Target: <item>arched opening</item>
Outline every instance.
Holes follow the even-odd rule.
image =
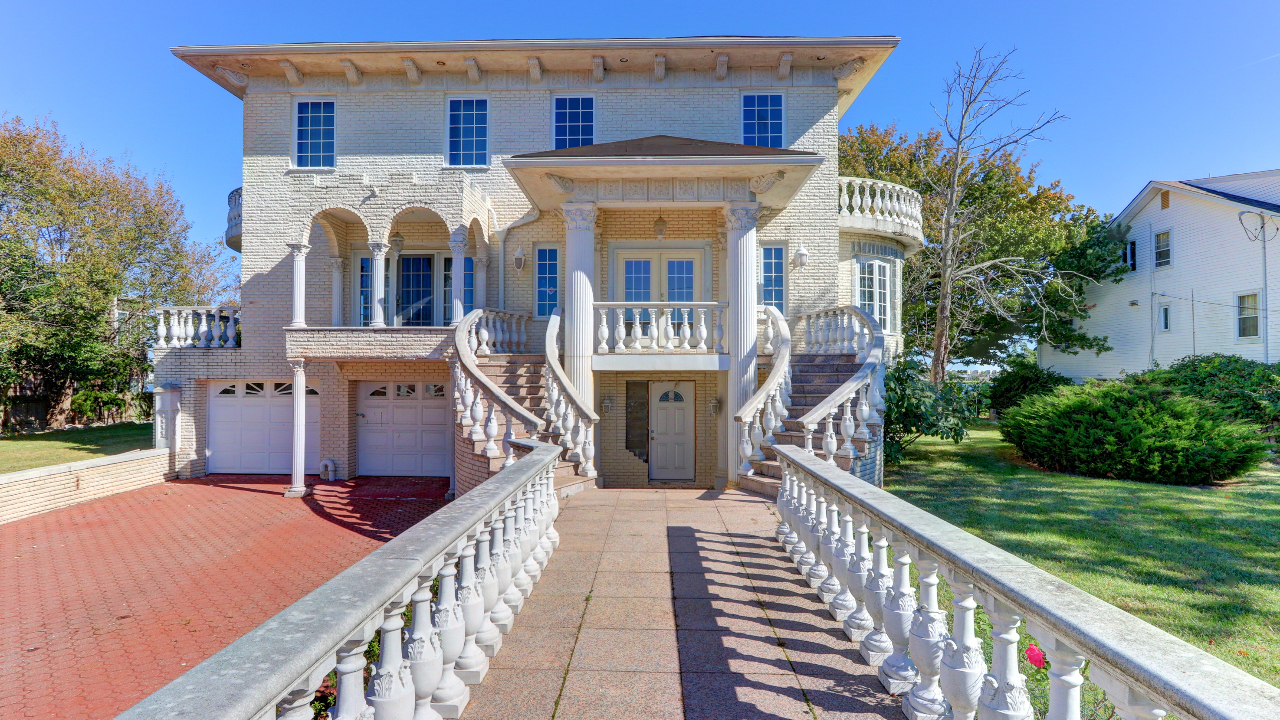
[[[338,326],[368,324],[368,288],[361,294],[359,287],[359,264],[356,259],[362,249],[367,255],[369,235],[368,226],[360,215],[347,208],[328,208],[317,213],[312,219],[309,241],[312,248],[308,263],[323,266],[315,268],[321,277],[329,276],[331,285],[329,308],[331,325]]]
[[[453,320],[451,302],[452,285],[455,280],[454,261],[449,245],[450,228],[442,216],[429,208],[416,206],[402,209],[392,218],[389,231],[391,246],[387,261],[387,291],[388,325],[407,327],[439,327],[449,325]],[[469,243],[460,280],[466,288],[474,288],[474,244]],[[466,305],[468,311],[473,305]]]

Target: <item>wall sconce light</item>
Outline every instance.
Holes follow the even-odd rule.
[[[719,398],[715,397],[709,402],[709,412],[712,418],[717,418],[721,410],[721,402]]]
[[[611,412],[613,405],[613,401],[612,396],[607,395],[602,397],[601,402],[601,415],[607,415]]]
[[[659,218],[654,221],[653,227],[657,239],[662,240],[665,234],[665,231],[667,227],[667,223],[660,212]]]
[[[1130,300],[1129,302],[1129,306],[1134,307],[1135,307],[1139,306],[1139,302],[1136,300]]]
[[[793,262],[797,268],[801,268],[806,267],[809,256],[808,252],[801,244],[797,249],[794,255]]]
[[[514,256],[514,266],[517,273],[522,272],[525,266],[525,255],[522,247],[519,247]]]

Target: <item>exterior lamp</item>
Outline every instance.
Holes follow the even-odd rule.
[[[601,415],[607,415],[611,412],[613,405],[613,401],[612,396],[606,395],[601,400]]]
[[[522,247],[519,247],[514,256],[514,266],[517,272],[518,273],[522,272],[525,266],[525,255]]]
[[[667,223],[660,213],[659,218],[655,220],[653,226],[656,237],[660,240],[662,240],[665,234]]]
[[[803,246],[799,246],[795,253],[793,263],[798,268],[802,268],[806,266],[809,257],[809,253]]]
[[[709,402],[709,412],[712,418],[718,417],[721,409],[721,402],[719,398],[715,397]]]

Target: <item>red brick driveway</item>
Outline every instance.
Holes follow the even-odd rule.
[[[443,505],[447,478],[359,478],[353,481],[316,484],[314,496],[301,500],[282,498],[288,477],[215,475],[193,480],[170,482],[80,504],[0,526],[0,678],[0,704],[8,716],[31,718],[111,718],[205,659]]]

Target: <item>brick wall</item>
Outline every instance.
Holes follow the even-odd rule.
[[[0,524],[17,520],[55,509],[173,479],[177,476],[169,450],[143,450],[97,459],[57,465],[0,475]]]

